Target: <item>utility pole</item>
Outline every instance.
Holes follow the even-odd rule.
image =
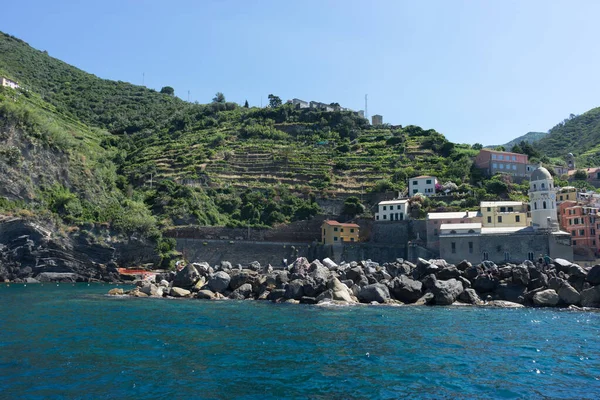
[[[145,86],[145,72],[143,72],[143,77],[142,86]]]
[[[365,117],[368,121],[368,94],[365,94]]]

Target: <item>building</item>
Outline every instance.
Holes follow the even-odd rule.
[[[465,226],[474,223],[478,223],[481,228],[481,214],[476,211],[461,211],[459,212],[442,212],[428,213],[426,219],[427,241],[427,247],[435,251],[439,251],[439,237],[441,233],[441,226],[445,224],[448,225],[454,225]]]
[[[408,199],[403,200],[398,200],[382,201],[378,203],[378,211],[375,215],[375,221],[400,221],[408,219]]]
[[[359,225],[351,223],[342,223],[332,220],[325,220],[322,225],[322,244],[340,244],[344,242],[359,242]]]
[[[574,153],[568,153],[567,156],[567,164],[568,170],[573,170],[576,168],[575,157],[573,154]]]
[[[575,187],[571,186],[567,186],[567,187],[560,188],[556,188],[556,194],[557,204],[561,204],[561,202],[566,201],[575,201],[578,199],[578,195],[577,190]]]
[[[561,229],[570,233],[573,247],[576,254],[590,258],[595,259],[600,252],[600,238],[597,232],[600,232],[599,208],[581,202],[568,200],[570,201],[564,201],[558,206],[559,214],[559,221]]]
[[[526,203],[513,201],[485,201],[480,203],[480,207],[483,227],[524,227],[528,225],[528,204]]]
[[[436,190],[436,186],[438,182],[437,178],[432,176],[418,176],[409,179],[409,196],[413,196],[418,193],[420,193],[426,196],[431,196],[435,194]]]
[[[577,180],[574,175],[579,171],[585,172],[586,176],[586,181],[596,188],[600,188],[600,167],[591,167],[593,168],[588,168],[568,171],[568,180],[573,181]]]
[[[381,115],[376,114],[372,116],[372,125],[375,126],[383,125],[383,116]]]
[[[562,258],[573,261],[573,249],[571,245],[571,234],[560,230],[557,221],[556,194],[552,177],[548,171],[540,165],[532,173],[530,178],[529,201],[532,222],[531,226],[484,226],[488,216],[493,216],[491,209],[488,213],[486,201],[482,203],[482,218],[485,210],[486,215],[482,224],[473,223],[464,225],[450,224],[440,225],[439,250],[440,256],[450,263],[457,263],[464,259],[475,264],[488,259],[496,263],[507,262],[521,262],[526,259],[533,260],[545,255],[555,258]],[[518,210],[512,206],[514,211],[510,214],[516,217],[523,211],[522,207]],[[504,206],[507,214],[509,205],[499,205],[504,202],[497,202],[500,212]]]
[[[293,105],[297,108],[309,108],[311,103],[295,98],[291,100],[292,105]]]
[[[483,170],[486,175],[491,176],[497,173],[501,173],[509,175],[516,178],[521,179],[528,177],[535,167],[528,163],[528,156],[523,154],[485,149],[482,149],[476,157],[474,163],[479,169]]]
[[[19,85],[14,81],[7,78],[1,77],[0,76],[0,80],[1,86],[5,87],[9,87],[13,89],[15,89],[19,88]]]

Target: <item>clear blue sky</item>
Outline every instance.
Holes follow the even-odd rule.
[[[186,100],[189,89],[192,101],[208,102],[218,90],[230,101],[259,105],[271,92],[285,100],[293,98],[333,102],[358,110],[364,108],[364,94],[369,93],[368,114],[382,114],[385,122],[404,125],[413,124],[438,130],[454,142],[500,144],[529,131],[546,131],[571,113],[579,114],[600,105],[600,1],[503,0],[495,1],[376,1],[199,0],[195,1],[72,1],[21,0],[3,2],[1,29],[52,55],[99,77],[141,84],[144,72],[146,86],[158,89],[167,85],[174,87],[177,95]]]

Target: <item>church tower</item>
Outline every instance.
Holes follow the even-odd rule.
[[[531,173],[529,193],[530,205],[533,228],[537,230],[540,229],[551,229],[557,225],[557,218],[556,195],[553,179],[549,171],[540,165]]]

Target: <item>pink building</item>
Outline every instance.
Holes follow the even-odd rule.
[[[592,257],[596,257],[600,252],[600,238],[597,233],[600,232],[600,221],[597,217],[599,212],[599,208],[586,205],[582,202],[572,201],[564,201],[558,206],[559,218],[559,222],[561,229],[571,234],[572,244],[576,255]]]
[[[507,174],[514,177],[523,178],[528,177],[535,168],[528,164],[528,156],[523,154],[502,151],[498,151],[486,149],[482,149],[475,159],[475,165],[484,171],[489,176],[499,173]]]

